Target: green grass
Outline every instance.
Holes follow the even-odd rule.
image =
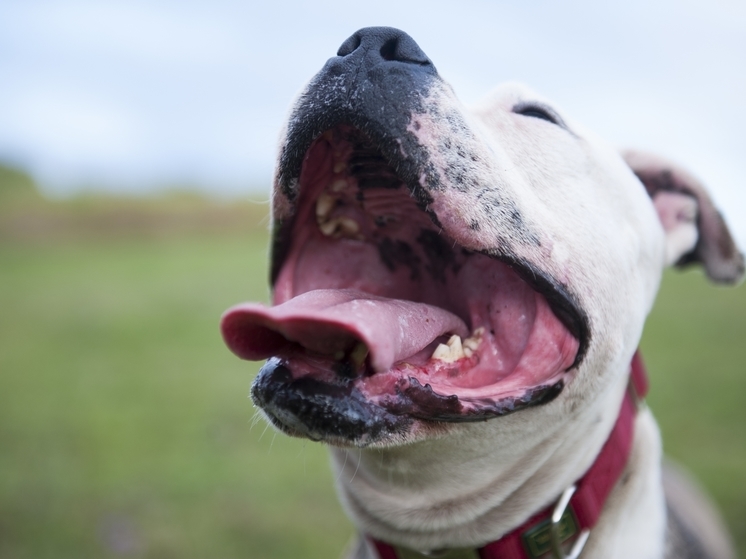
[[[320,446],[264,432],[263,422],[251,428],[253,410],[246,396],[255,367],[235,359],[224,347],[217,330],[220,313],[230,305],[244,299],[266,299],[266,235],[250,234],[237,237],[222,236],[0,246],[0,558],[162,557],[185,558],[336,557],[352,531],[333,495],[326,454]]]
[[[746,287],[732,288],[714,287],[698,271],[681,274],[669,271],[666,275],[653,312],[648,320],[641,345],[651,380],[651,392],[648,400],[661,428],[666,453],[689,468],[719,504],[742,556],[746,555]]]
[[[241,232],[111,237],[92,235],[0,242],[0,559],[141,557],[156,558],[336,558],[353,531],[334,497],[326,454],[321,446],[276,435],[261,422],[252,428],[253,409],[246,395],[256,368],[233,357],[224,347],[217,331],[220,312],[240,300],[266,299],[266,234],[247,226]],[[659,302],[647,327],[643,347],[652,378],[650,403],[661,423],[667,452],[691,468],[716,497],[743,552],[746,548],[746,378],[746,290],[713,289],[696,273],[667,275]]]

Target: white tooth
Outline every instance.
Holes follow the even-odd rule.
[[[439,344],[436,348],[432,355],[431,359],[439,360],[448,363],[453,363],[465,357],[465,354],[462,345],[460,336],[454,334],[447,342],[447,344]]]
[[[347,217],[342,216],[334,220],[339,222],[340,229],[343,234],[352,235],[356,234],[360,230],[359,225],[354,219]]]
[[[323,220],[319,218],[318,223],[320,231],[326,236],[336,235],[338,234],[353,238],[357,232],[358,233],[360,228],[358,223],[353,219],[345,216],[341,216],[331,219]]]
[[[329,220],[319,224],[319,229],[325,236],[329,236],[336,232],[339,222],[337,218],[333,220]]]
[[[436,348],[431,357],[431,359],[444,361],[448,362],[450,358],[450,349],[447,345],[443,344],[439,344]]]
[[[469,337],[463,340],[463,348],[468,349],[473,353],[477,350],[482,340],[482,336],[484,332],[484,328],[480,327],[473,332],[472,336]]]
[[[474,351],[478,348],[480,341],[481,340],[477,339],[471,337],[463,340],[463,344],[464,350],[469,349],[470,351]]]
[[[323,192],[319,197],[317,201],[316,208],[316,216],[319,221],[324,221],[328,216],[331,212],[336,202],[335,198]]]
[[[461,337],[457,335],[453,335],[448,341],[447,344],[450,349],[451,357],[452,360],[455,361],[464,357],[464,352],[463,350]]]
[[[474,353],[472,349],[468,347],[464,347],[464,354],[467,358],[471,358],[472,357]]]
[[[345,162],[341,161],[334,164],[333,171],[335,173],[340,173],[345,170],[347,166]]]
[[[346,189],[348,185],[348,183],[346,179],[335,179],[331,184],[331,190],[335,192],[340,192]]]

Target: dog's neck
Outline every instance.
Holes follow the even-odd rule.
[[[383,540],[415,549],[425,550],[446,547],[471,547],[487,540],[496,539],[517,526],[533,513],[547,506],[588,469],[603,445],[613,425],[626,388],[626,375],[620,374],[617,382],[593,401],[572,412],[573,402],[568,398],[563,409],[539,408],[528,430],[525,415],[519,414],[468,426],[455,426],[455,429],[468,429],[470,436],[461,436],[451,431],[447,437],[437,437],[408,446],[378,450],[332,450],[333,460],[338,473],[338,489],[344,504],[360,530]]]

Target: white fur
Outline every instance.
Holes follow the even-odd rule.
[[[447,86],[431,91],[426,113],[415,117],[411,130],[430,151],[435,167],[444,172],[451,163],[448,153],[439,152],[439,139],[449,135],[478,158],[469,171],[489,196],[494,192],[514,202],[529,229],[539,233],[538,243],[528,243],[505,225],[507,217],[474,200],[475,192],[435,192],[432,207],[446,230],[465,248],[480,250],[508,247],[518,256],[537,263],[569,287],[589,315],[592,337],[588,351],[573,380],[553,403],[482,423],[452,424],[440,434],[422,434],[403,446],[357,450],[331,449],[341,500],[360,532],[414,550],[475,546],[498,538],[556,500],[564,489],[580,478],[594,460],[614,424],[626,386],[630,360],[638,344],[646,315],[650,311],[665,263],[672,263],[697,241],[686,220],[668,240],[648,194],[616,150],[569,120],[569,131],[538,119],[517,115],[510,110],[517,102],[541,99],[525,87],[513,84],[501,87],[478,107],[467,112]],[[614,491],[582,557],[660,559],[664,552],[665,510],[660,480],[660,445],[657,429],[649,411],[637,416],[633,453],[628,466],[629,480]],[[372,556],[367,545],[360,545],[351,556],[361,558]],[[442,116],[457,113],[463,126]],[[475,220],[482,226],[477,232],[467,226]]]
[[[714,236],[725,228],[713,207],[706,211],[712,234],[701,244],[695,218],[704,198],[664,194],[654,206],[648,192],[616,150],[563,115],[567,128],[512,111],[521,102],[547,102],[523,85],[503,85],[475,108],[465,109],[444,82],[436,81],[423,103],[424,112],[413,115],[409,130],[427,151],[434,169],[443,176],[456,165],[461,165],[473,186],[433,190],[431,209],[450,236],[463,247],[476,251],[508,253],[534,265],[563,284],[588,316],[591,338],[586,355],[562,393],[551,403],[480,423],[446,424],[437,432],[424,428],[409,434],[403,444],[358,450],[331,449],[341,500],[358,529],[381,540],[415,550],[477,546],[500,537],[555,500],[590,467],[611,431],[627,386],[629,365],[657,291],[663,269],[700,244],[706,260],[718,244]],[[660,559],[664,555],[665,510],[660,478],[660,441],[651,413],[644,411],[637,416],[632,454],[622,482],[615,488],[583,554],[583,559],[604,558]],[[714,256],[707,268],[717,278],[734,281],[743,270],[743,259]],[[277,188],[273,198],[275,219],[289,216],[291,204]],[[644,165],[665,166],[660,160],[633,153],[627,157]],[[362,559],[374,556],[363,542],[352,550],[351,557]],[[454,148],[443,146],[446,137]]]

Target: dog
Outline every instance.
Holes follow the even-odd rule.
[[[636,350],[665,267],[701,264],[710,280],[735,285],[744,275],[744,261],[723,220],[698,180],[674,163],[642,152],[619,153],[528,88],[514,83],[501,86],[477,107],[465,108],[414,40],[400,30],[379,27],[362,29],[348,38],[297,98],[282,134],[272,200],[271,276],[273,307],[244,302],[223,314],[221,329],[227,346],[242,359],[267,360],[251,388],[253,401],[280,432],[329,444],[341,500],[361,535],[348,554],[355,559],[431,557],[682,558],[729,558],[734,554],[711,506],[681,472],[663,466],[656,422],[644,405],[644,369]],[[359,449],[359,460],[345,460],[350,447]]]

